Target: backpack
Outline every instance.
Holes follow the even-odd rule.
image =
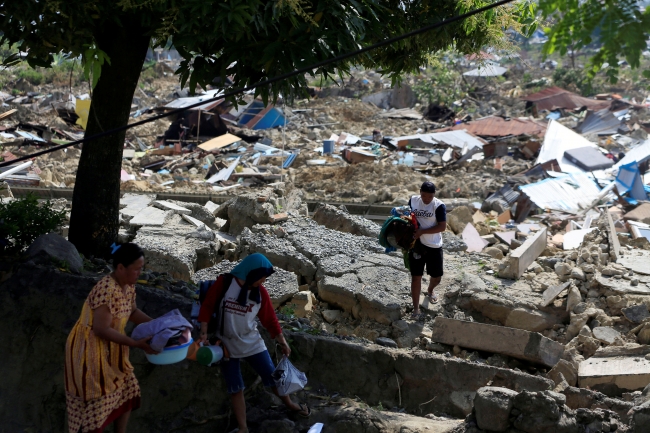
[[[221,275],[223,278],[222,292],[216,301],[214,311],[208,323],[208,334],[214,334],[217,330],[219,325],[218,321],[219,315],[219,308],[227,291],[231,284],[234,277],[231,273],[226,273]],[[199,282],[199,288],[196,292],[199,298],[198,301],[193,304],[191,315],[191,322],[195,327],[200,328],[200,325],[198,319],[200,308],[205,299],[210,288],[215,284],[217,280],[207,280]],[[222,321],[223,323],[223,315],[221,315]]]

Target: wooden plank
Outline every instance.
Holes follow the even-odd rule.
[[[242,139],[232,134],[227,133],[221,136],[212,139],[198,146],[201,149],[207,152],[209,152],[223,148],[239,141]]]

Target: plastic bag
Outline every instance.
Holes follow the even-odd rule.
[[[307,382],[307,378],[305,374],[297,369],[289,360],[285,355],[277,366],[272,375],[276,385],[279,396],[286,396],[301,390],[304,388]]]

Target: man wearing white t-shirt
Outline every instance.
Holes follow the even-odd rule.
[[[409,253],[409,263],[412,279],[411,290],[413,305],[413,316],[417,318],[420,314],[419,305],[419,299],[421,291],[421,283],[425,267],[430,278],[428,289],[428,295],[430,302],[437,302],[437,297],[433,290],[440,283],[443,273],[442,232],[446,231],[446,208],[443,202],[435,197],[435,185],[428,181],[422,184],[419,195],[412,196],[410,200],[409,205],[417,220],[419,229],[415,233],[416,245]]]

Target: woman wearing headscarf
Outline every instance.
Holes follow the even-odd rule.
[[[144,265],[144,253],[136,244],[128,243],[113,247],[113,272],[103,278],[93,287],[84,303],[80,317],[67,338],[65,352],[65,383],[69,433],[101,433],[110,424],[115,422],[115,433],[125,433],[131,411],[140,407],[140,389],[129,359],[129,347],[137,347],[148,353],[155,353],[146,342],[150,337],[135,341],[124,333],[128,320],[136,324],[152,321],[150,317],[135,306],[135,285]]]
[[[220,275],[208,291],[200,309],[198,320],[201,324],[201,341],[208,341],[208,323],[216,308],[217,318],[217,335],[230,357],[221,362],[222,373],[225,380],[239,428],[238,433],[248,433],[244,395],[244,384],[240,368],[241,359],[245,361],[261,376],[264,385],[271,388],[277,396],[277,391],[272,376],[275,366],[260,334],[255,319],[259,318],[260,322],[281,347],[282,353],[288,357],[291,351],[283,335],[268,293],[263,283],[274,271],[271,263],[264,255],[257,253],[245,257],[229,274]],[[310,410],[306,405],[293,403],[289,396],[279,396],[289,410],[304,416],[310,416]]]

